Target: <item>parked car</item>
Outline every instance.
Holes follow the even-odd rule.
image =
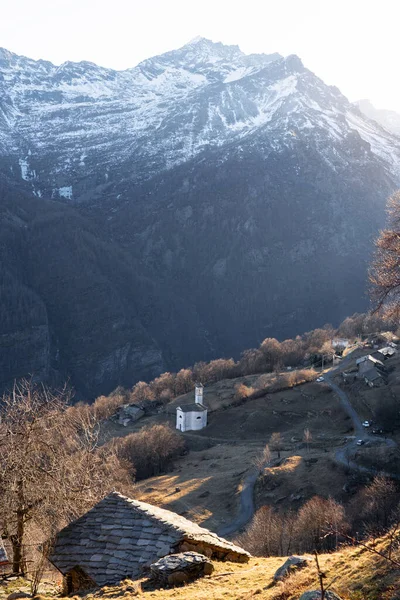
[[[319,377],[315,380],[318,382],[322,382],[324,381],[324,377],[322,376]]]
[[[361,439],[359,439],[360,440],[357,440],[356,444],[358,445],[356,446],[361,446],[365,444],[365,441]]]
[[[372,430],[372,434],[379,435],[384,433],[384,430],[381,428],[373,428]]]
[[[370,421],[366,420],[362,423],[363,427],[370,427],[371,423]]]

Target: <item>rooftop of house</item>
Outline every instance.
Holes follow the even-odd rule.
[[[78,567],[98,585],[118,582],[127,577],[134,578],[140,575],[143,567],[176,550],[180,543],[187,541],[210,548],[215,552],[236,557],[240,560],[248,560],[250,555],[244,550],[204,528],[173,512],[125,497],[117,492],[112,492],[80,518],[66,527],[57,534],[50,560],[64,575]]]
[[[368,360],[374,363],[375,364],[380,364],[383,368],[383,362],[369,354],[369,355],[364,356],[359,358],[356,360],[356,364],[358,365],[362,363],[367,360]]]
[[[383,377],[382,373],[376,369],[375,368],[371,368],[363,374],[363,377],[369,381],[374,381],[378,379]]]
[[[378,353],[382,354],[384,356],[393,356],[396,352],[396,351],[393,347],[387,346],[389,347],[381,348],[382,349],[378,350]]]
[[[192,404],[187,404],[177,407],[177,410],[180,410],[185,413],[190,412],[200,412],[207,411],[207,406],[206,408],[203,404],[197,403],[190,403]]]

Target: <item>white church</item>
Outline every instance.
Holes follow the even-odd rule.
[[[203,403],[203,395],[204,389],[202,384],[196,384],[195,389],[195,402],[190,404],[179,406],[176,410],[176,428],[183,432],[191,430],[200,430],[207,426],[207,409]]]

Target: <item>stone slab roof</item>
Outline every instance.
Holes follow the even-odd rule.
[[[207,407],[201,404],[197,403],[192,403],[190,404],[186,404],[178,407],[181,411],[185,413],[188,412],[200,412],[207,411]]]
[[[4,547],[2,539],[0,537],[0,565],[3,564],[8,564],[8,559],[6,551]]]
[[[358,365],[363,362],[367,360],[374,363],[375,364],[379,364],[383,366],[383,364],[380,360],[375,358],[370,354],[359,358],[356,360],[356,364]]]
[[[378,353],[384,356],[393,356],[395,353],[396,355],[396,350],[393,348],[389,346],[378,350]]]
[[[140,575],[143,567],[175,551],[180,543],[188,540],[219,553],[231,554],[245,560],[250,556],[247,552],[204,528],[173,512],[131,499],[114,491],[102,500],[83,516],[69,525],[58,533],[50,557],[50,562],[65,575],[78,565],[98,585],[104,585],[108,583],[116,583],[127,577],[134,579]]]
[[[382,378],[382,374],[377,370],[378,369],[372,368],[363,373],[363,377],[369,381],[373,382],[374,381],[378,379]]]

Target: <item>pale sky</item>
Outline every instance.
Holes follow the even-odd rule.
[[[379,108],[388,108],[400,111],[400,77],[399,70],[400,48],[400,0],[142,0],[0,0],[0,46],[16,53],[36,59],[43,58],[58,64],[68,60],[76,61],[88,60],[103,66],[119,69],[133,67],[141,60],[181,46],[198,35],[229,44],[238,44],[244,52],[278,52],[284,55],[297,54],[305,65],[329,84],[338,86],[351,101],[367,97]]]

